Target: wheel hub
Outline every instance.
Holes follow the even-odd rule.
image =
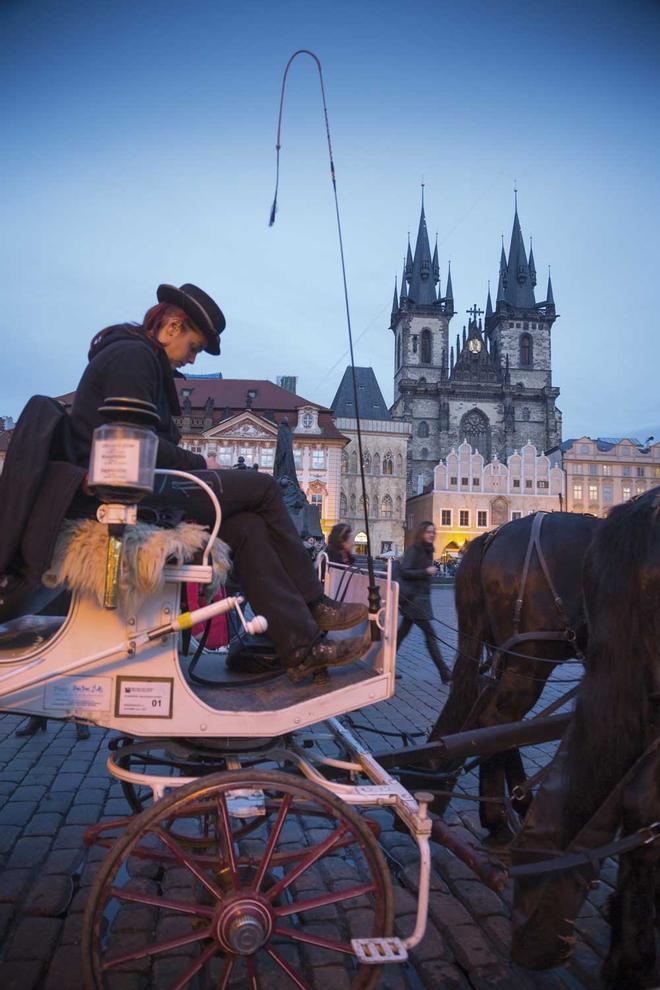
[[[221,909],[216,921],[216,931],[218,940],[227,951],[240,955],[251,955],[258,951],[267,941],[271,935],[273,926],[271,914],[266,905],[254,899],[241,897]]]

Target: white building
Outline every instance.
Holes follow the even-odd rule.
[[[509,456],[505,464],[496,457],[485,465],[483,457],[465,441],[434,468],[433,487],[407,500],[407,540],[422,520],[432,520],[437,529],[436,556],[455,556],[467,542],[479,534],[522,516],[539,511],[556,511],[565,506],[565,477],[562,468],[552,464],[549,457],[538,453],[537,448],[529,442]]]

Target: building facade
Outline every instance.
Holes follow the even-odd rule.
[[[355,368],[367,498],[367,514],[373,555],[392,553],[397,555],[403,551],[406,489],[406,459],[411,427],[406,423],[393,420],[388,410],[372,368]],[[357,552],[366,552],[365,508],[362,496],[354,396],[351,369],[347,367],[332,404],[336,428],[351,441],[341,454],[341,467],[340,518],[351,526],[355,535]]]
[[[399,291],[395,285],[390,327],[394,337],[394,388],[393,419],[411,424],[411,434],[407,470],[408,494],[415,494],[431,481],[435,465],[466,439],[489,462],[495,455],[502,461],[530,440],[542,451],[561,442],[561,414],[555,405],[560,390],[552,385],[551,330],[557,316],[550,277],[544,301],[535,302],[537,275],[532,246],[527,256],[516,205],[508,257],[502,244],[498,289],[494,308],[489,287],[485,312],[473,305],[466,325],[451,343],[449,325],[455,314],[451,270],[442,293],[437,247],[431,257],[423,200],[414,256],[409,243]]]
[[[247,467],[273,473],[278,426],[286,418],[293,434],[294,458],[299,482],[309,501],[319,506],[323,531],[327,535],[339,518],[341,453],[348,440],[336,428],[329,410],[266,380],[207,379],[202,376],[176,381],[183,415],[177,421],[182,437],[182,445],[204,456],[210,468],[231,469],[242,459]]]
[[[593,438],[585,436],[568,440],[548,452],[551,461],[562,466],[566,476],[566,506],[568,511],[586,513],[605,517],[613,505],[623,502],[656,486],[660,486],[660,442],[652,443],[643,443],[636,439],[622,438]]]
[[[406,527],[409,540],[418,524],[425,520],[433,520],[437,533],[435,547],[437,557],[445,559],[458,555],[464,545],[476,536],[512,520],[539,511],[558,511],[565,502],[565,475],[560,466],[552,463],[550,457],[541,454],[531,442],[525,443],[519,451],[515,450],[504,462],[496,456],[487,464],[484,457],[467,442],[463,442],[435,467],[433,484],[429,490],[408,499]]]

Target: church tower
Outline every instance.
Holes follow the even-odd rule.
[[[437,243],[431,256],[424,204],[424,188],[423,184],[421,210],[414,255],[408,242],[399,291],[395,285],[390,327],[394,337],[394,392],[393,417],[411,422],[415,449],[412,453],[413,459],[424,463],[430,472],[439,459],[437,420],[437,395],[447,378],[449,358],[448,337],[449,322],[454,314],[454,305],[451,273],[449,269],[444,296],[442,292]],[[412,484],[411,462],[409,458],[409,483]]]

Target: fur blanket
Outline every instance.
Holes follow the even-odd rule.
[[[167,529],[141,523],[126,527],[123,537],[118,600],[118,607],[123,616],[135,614],[144,600],[163,586],[163,568],[167,562],[174,561],[179,564],[190,562],[196,553],[204,547],[208,539],[208,529],[196,523],[183,522],[173,528]],[[108,528],[95,520],[65,520],[58,536],[54,553],[49,569],[42,577],[42,583],[48,587],[62,586],[92,595],[99,603],[103,604],[108,540]],[[212,551],[213,579],[210,590],[213,595],[224,582],[231,565],[229,547],[222,541],[216,538]]]

